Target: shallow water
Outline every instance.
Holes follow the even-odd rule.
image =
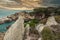
[[[15,22],[8,22],[10,23],[5,23],[0,25],[0,32],[4,32],[7,31],[7,27],[13,24]]]
[[[3,17],[13,14],[16,14],[14,13],[25,11],[30,12],[32,10],[10,10],[4,9],[0,9],[0,18]]]

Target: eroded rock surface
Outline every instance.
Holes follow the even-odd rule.
[[[54,16],[52,16],[48,18],[46,24],[47,26],[56,25],[58,24],[55,19]]]
[[[2,40],[22,40],[23,39],[24,31],[24,20],[21,15],[18,20],[13,24],[5,34],[4,39]]]

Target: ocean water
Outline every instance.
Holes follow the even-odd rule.
[[[18,12],[25,11],[30,12],[32,10],[10,10],[4,9],[0,9],[0,18],[13,14],[17,13]]]

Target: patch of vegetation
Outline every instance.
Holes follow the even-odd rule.
[[[27,23],[28,24],[31,26],[29,27],[35,27],[35,24],[36,26],[39,22],[39,20],[35,19],[31,19],[30,21],[26,22],[25,23],[25,27]]]
[[[54,34],[50,28],[46,27],[45,27],[42,32],[41,35],[42,33],[42,37],[43,39],[41,40],[56,40],[56,38]]]
[[[59,16],[55,16],[55,20],[59,23],[60,23],[60,14]]]

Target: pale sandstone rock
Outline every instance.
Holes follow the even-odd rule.
[[[41,24],[38,24],[36,27],[36,31],[37,29],[39,33],[44,29],[45,25]]]
[[[21,15],[18,20],[11,26],[5,34],[5,35],[3,40],[22,40],[23,39],[24,31],[24,20]]]
[[[50,16],[52,17],[49,17],[46,23],[47,26],[56,25],[58,24],[55,20],[54,16]]]

